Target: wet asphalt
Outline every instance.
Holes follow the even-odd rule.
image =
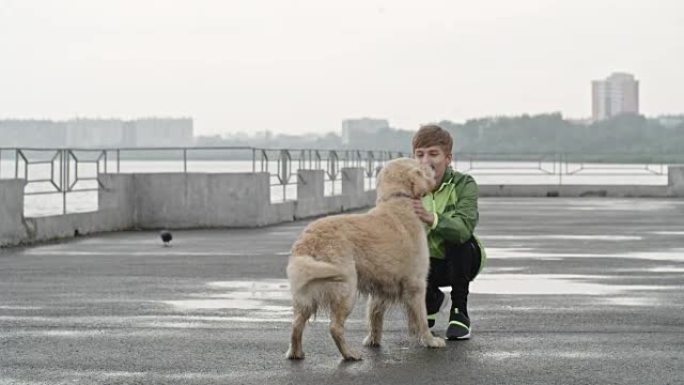
[[[426,350],[407,336],[406,321],[399,308],[391,310],[385,322],[384,345],[376,350],[360,346],[365,333],[364,301],[361,297],[346,327],[349,342],[364,353],[362,362],[343,363],[328,333],[325,313],[310,323],[304,333],[304,361],[285,360],[289,334],[290,309],[285,270],[289,246],[307,222],[298,222],[257,229],[173,231],[172,247],[163,247],[157,232],[124,232],[82,237],[67,242],[0,250],[0,384],[169,384],[683,384],[684,376],[684,200],[519,198],[481,200],[481,220],[477,231],[490,255],[485,269],[472,285],[469,309],[474,328],[471,341],[448,342],[446,349]],[[435,332],[444,334],[448,315],[440,313]]]

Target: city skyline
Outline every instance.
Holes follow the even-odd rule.
[[[73,147],[106,148],[129,147],[179,147],[192,145],[194,138],[192,118],[141,118],[132,120],[75,118],[66,120],[0,120],[0,147],[33,147],[56,148]]]
[[[410,1],[355,1],[324,5],[308,0],[285,4],[273,0],[222,2],[202,0],[189,5],[178,1],[166,1],[162,10],[151,3],[80,1],[58,4],[43,0],[0,2],[0,42],[4,48],[0,74],[0,119],[70,119],[76,117],[134,119],[143,116],[192,116],[197,135],[265,131],[287,134],[340,132],[342,120],[366,117],[387,119],[393,127],[411,130],[423,123],[445,120],[461,122],[471,118],[559,112],[570,119],[591,117],[591,94],[586,83],[612,72],[634,73],[641,83],[639,108],[644,115],[682,114],[684,95],[684,4],[675,0],[618,2],[614,1],[492,1],[480,4],[445,1],[424,2]]]

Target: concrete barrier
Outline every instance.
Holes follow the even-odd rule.
[[[126,230],[133,228],[134,224],[133,217],[133,208],[130,198],[133,191],[133,175],[118,174],[120,175],[101,175],[100,179],[106,187],[98,191],[98,202],[99,208],[97,212],[67,214],[63,215],[29,218],[23,218],[25,235],[20,243],[28,243],[58,239],[100,232]]]
[[[668,178],[669,196],[675,196],[684,197],[684,165],[679,165],[675,166],[668,166]]]
[[[243,227],[254,227],[290,221],[300,218],[318,216],[371,206],[374,202],[374,193],[363,191],[363,169],[343,168],[342,189],[347,195],[324,197],[323,171],[301,171],[298,183],[298,195],[302,199],[274,204],[270,203],[270,175],[266,173],[186,173],[110,174],[99,175],[103,186],[98,193],[98,211],[94,212],[31,218],[23,218],[23,190],[26,183],[22,180],[0,181],[0,246],[5,246],[70,237],[98,232],[134,229],[169,229]]]
[[[332,196],[324,196],[324,185],[325,175],[323,170],[298,170],[297,199],[295,203],[295,219],[299,219],[313,217],[373,206],[375,202],[375,191],[364,191],[364,170],[360,168],[341,168],[341,175],[342,195]]]
[[[324,189],[325,171],[321,170],[299,170],[297,176],[297,199],[294,205],[294,215],[295,219],[300,219],[318,216],[329,212],[333,209],[329,203],[325,198],[324,193]],[[337,210],[341,211],[342,207],[341,202]]]
[[[240,227],[261,226],[270,223],[271,214],[269,173],[234,173],[230,174],[180,173],[178,174],[134,174],[134,201],[136,226],[143,229],[170,228]]]
[[[11,180],[0,180],[0,247],[4,244],[16,244],[23,240],[26,236],[23,223],[24,195],[25,180],[21,179],[13,179]]]
[[[362,207],[366,207],[375,203],[374,200],[370,203],[368,200],[364,190],[364,169],[360,168],[344,168],[341,170],[342,178],[342,210],[350,210]]]
[[[297,188],[298,200],[274,204],[270,203],[270,177],[268,173],[239,173],[209,174],[205,173],[111,174],[99,175],[103,186],[98,193],[99,209],[95,212],[32,218],[23,218],[23,208],[25,180],[0,180],[0,246],[5,246],[63,238],[97,232],[133,229],[243,227],[263,226],[298,219],[325,215],[373,206],[376,198],[375,190],[364,191],[364,170],[360,168],[342,168],[341,173],[342,195],[324,196],[324,170],[299,170]],[[669,186],[523,185],[480,185],[480,196],[489,197],[684,197],[684,166],[669,166]]]

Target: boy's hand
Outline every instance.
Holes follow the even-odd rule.
[[[412,199],[412,203],[414,211],[421,221],[429,225],[432,225],[434,221],[434,214],[427,211],[423,205],[422,201],[419,199]]]

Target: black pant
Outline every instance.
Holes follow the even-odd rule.
[[[469,284],[477,275],[481,266],[481,251],[479,245],[473,237],[461,245],[445,242],[445,259],[430,258],[430,268],[426,296],[426,302],[430,308],[431,301],[434,301],[440,286],[450,286],[452,290],[451,292],[452,308],[457,307],[461,313],[467,316],[467,299],[469,292]]]

